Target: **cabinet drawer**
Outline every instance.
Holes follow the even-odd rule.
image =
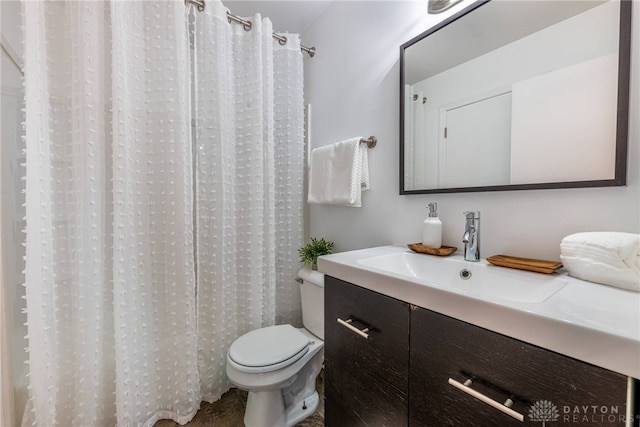
[[[391,427],[406,426],[408,422],[408,402],[406,390],[402,391],[392,386],[375,376],[367,375],[362,375],[356,372],[344,371],[336,371],[325,366],[325,425],[333,427],[355,427],[360,426]],[[339,373],[337,376],[330,375],[329,372]]]
[[[408,304],[328,276],[325,279],[325,369],[326,423],[331,426],[352,425],[398,426],[407,424],[407,403],[409,348],[409,311]],[[366,338],[351,329],[366,330]],[[338,318],[347,323],[352,329],[339,322]],[[347,418],[352,421],[341,422]]]
[[[331,277],[325,277],[325,333],[327,344],[325,350],[325,363],[378,377],[402,390],[406,390],[408,383],[409,315],[408,304]],[[351,318],[353,327],[359,329],[368,328],[368,338],[364,338],[338,322],[337,318],[346,321]]]
[[[543,421],[555,427],[582,425],[601,426],[625,426],[627,380],[624,376],[445,316],[422,309],[411,311],[410,425],[441,426],[510,426],[540,426]],[[470,388],[501,404],[509,398],[513,401],[512,409],[525,417],[522,423],[482,401],[451,385],[449,379],[462,383],[471,378]]]

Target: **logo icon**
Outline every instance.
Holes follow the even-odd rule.
[[[552,402],[545,400],[541,400],[536,402],[530,407],[528,416],[531,421],[537,421],[542,422],[542,426],[544,427],[546,422],[551,421],[556,421],[560,415],[556,406]]]

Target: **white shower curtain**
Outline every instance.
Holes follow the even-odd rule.
[[[227,349],[236,337],[252,329],[283,322],[300,324],[300,307],[298,286],[294,280],[298,264],[297,251],[303,240],[302,217],[302,189],[304,158],[302,75],[302,57],[298,36],[289,34],[283,47],[273,40],[271,22],[257,15],[251,19],[254,28],[246,32],[241,25],[228,26],[223,3],[210,1],[195,20],[196,93],[196,222],[198,305],[198,360],[201,376],[201,388],[204,400],[215,401],[229,386],[225,371]]]
[[[158,418],[171,417],[184,423],[196,412],[200,399],[196,366],[195,286],[193,246],[189,50],[184,3],[180,1],[108,2],[72,1],[63,2],[27,1],[25,7],[25,58],[27,181],[27,263],[26,272],[30,378],[28,411],[24,420],[39,426],[120,426],[151,425]]]
[[[222,3],[208,0],[205,12],[196,12],[196,80],[192,82],[186,7],[182,0],[133,2],[116,0],[89,2],[25,1],[25,87],[27,166],[27,255],[26,280],[30,370],[29,401],[24,423],[40,426],[152,426],[159,418],[171,418],[183,424],[195,414],[201,399],[215,400],[229,387],[225,373],[226,350],[235,337],[249,329],[278,322],[300,323],[296,250],[302,243],[302,183],[303,151],[302,59],[296,35],[282,48],[271,38],[271,22],[256,17],[251,32],[227,21]],[[197,134],[192,147],[190,84],[195,83]]]

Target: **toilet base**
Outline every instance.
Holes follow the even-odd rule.
[[[314,393],[297,404],[292,406],[287,409],[286,414],[287,427],[293,426],[315,412],[319,405],[319,395],[317,391],[314,391]]]
[[[278,427],[290,427],[294,425],[313,414],[319,405],[319,396],[316,390],[311,395],[292,405],[285,412],[284,401],[282,395],[279,391],[251,391],[248,396],[247,407],[244,417],[244,423],[246,427],[261,427],[265,426]]]
[[[272,391],[249,391],[244,418],[244,424],[248,427],[270,426],[277,427],[283,427],[287,425],[286,420],[286,415],[282,393],[277,389]]]

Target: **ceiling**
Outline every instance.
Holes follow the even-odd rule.
[[[230,12],[237,16],[247,17],[259,13],[264,17],[268,17],[272,21],[275,32],[303,33],[332,3],[333,0],[223,0],[224,5],[229,8]]]

